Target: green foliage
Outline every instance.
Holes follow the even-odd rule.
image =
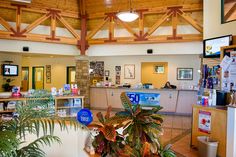
[[[122,103],[125,110],[117,113],[112,117],[106,118],[105,119],[101,113],[98,114],[98,118],[102,124],[103,128],[102,132],[104,137],[105,138],[101,138],[101,135],[97,136],[93,145],[97,148],[101,148],[95,146],[99,146],[99,143],[114,142],[105,136],[107,135],[103,133],[109,130],[111,133],[111,128],[107,128],[104,126],[113,126],[113,130],[114,129],[122,128],[123,130],[122,134],[117,136],[127,137],[124,140],[123,148],[121,149],[116,148],[115,150],[119,150],[118,152],[121,156],[134,157],[144,157],[152,156],[171,157],[175,157],[174,152],[170,150],[170,145],[169,145],[163,149],[160,140],[160,136],[163,132],[161,124],[162,124],[163,120],[162,116],[158,114],[158,111],[162,109],[160,106],[154,107],[150,110],[146,110],[142,109],[140,105],[133,106],[125,93],[121,93],[121,99]]]
[[[16,111],[20,116],[15,117],[11,120],[7,121],[0,120],[0,156],[7,157],[44,157],[45,155],[44,151],[40,148],[45,145],[50,146],[53,142],[61,143],[59,137],[53,136],[54,128],[56,123],[59,124],[60,130],[67,130],[68,128],[67,124],[69,120],[70,127],[71,125],[76,129],[80,126],[76,120],[68,119],[64,119],[57,117],[53,114],[54,110],[53,105],[53,98],[48,92],[44,91],[36,91],[33,95],[27,98],[26,104],[17,103]],[[27,134],[37,135],[38,139],[24,147],[21,145],[25,142],[25,138]],[[40,137],[40,132],[42,134]]]

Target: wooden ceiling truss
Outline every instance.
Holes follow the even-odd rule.
[[[203,30],[202,26],[193,19],[187,12],[201,11],[203,9],[198,5],[189,5],[181,6],[165,7],[161,7],[149,9],[142,9],[136,11],[139,13],[138,26],[137,28],[132,28],[129,24],[124,22],[117,18],[116,13],[107,13],[103,14],[103,19],[99,25],[95,29],[87,31],[86,21],[92,18],[100,18],[101,14],[91,15],[87,16],[85,10],[81,10],[79,14],[68,12],[62,12],[61,10],[51,9],[35,9],[28,6],[15,4],[8,6],[0,4],[0,9],[3,8],[13,9],[16,11],[16,15],[15,28],[10,23],[0,16],[0,23],[6,30],[0,30],[0,38],[3,39],[22,40],[52,43],[67,44],[73,45],[77,45],[80,50],[84,54],[89,45],[95,44],[114,43],[120,44],[137,43],[151,43],[174,42],[198,41],[202,40],[202,34]],[[199,34],[177,34],[178,19],[179,17],[183,18],[186,22],[197,30]],[[24,28],[22,26],[21,18],[24,11],[35,13],[40,13],[42,16]],[[172,35],[153,35],[156,30],[166,21],[172,18]],[[31,31],[48,19],[50,19],[50,34],[48,35],[32,33]],[[144,28],[145,16],[147,14],[162,14],[162,17],[158,20],[149,28]],[[73,37],[57,36],[56,32],[57,26],[56,27],[57,22],[62,23],[67,30],[71,33]],[[80,20],[81,28],[80,33],[69,24],[65,19],[66,17],[73,18]],[[125,37],[115,37],[115,25],[119,25],[132,35]],[[97,33],[102,30],[105,25],[109,25],[107,29],[109,33],[107,38],[94,38]],[[81,0],[80,4],[83,8],[85,1]]]
[[[93,44],[116,43],[146,43],[175,42],[179,42],[198,41],[202,40],[203,27],[198,23],[188,14],[184,11],[182,10],[185,10],[183,6],[174,6],[172,7],[167,7],[165,11],[164,12],[162,8],[161,14],[163,14],[161,18],[154,23],[145,33],[144,28],[144,19],[146,14],[150,13],[151,14],[155,14],[154,10],[150,11],[152,12],[147,12],[149,11],[144,9],[142,10],[138,10],[139,15],[138,28],[138,34],[135,30],[135,28],[130,27],[129,24],[122,21],[116,16],[116,13],[107,13],[104,19],[98,27],[88,33],[87,39],[89,43],[89,44]],[[199,33],[200,34],[177,34],[178,18],[182,18],[190,25],[196,29]],[[156,30],[166,21],[170,19],[172,19],[172,35],[153,35]],[[114,36],[115,26],[113,25],[118,25],[122,26],[125,30],[131,34],[131,37],[116,37]],[[108,37],[106,38],[94,38],[97,32],[104,30],[101,28],[108,23],[109,27],[108,32],[109,30]],[[192,8],[193,11],[197,10],[199,12],[198,8]],[[187,10],[190,11],[190,9]],[[160,14],[159,11],[158,14]]]

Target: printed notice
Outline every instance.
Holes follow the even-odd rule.
[[[199,113],[199,117],[198,128],[200,132],[208,133],[208,135],[211,131],[211,113],[209,112],[200,110]]]

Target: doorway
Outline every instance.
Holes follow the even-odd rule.
[[[36,90],[44,89],[44,67],[32,67],[32,88]]]
[[[150,83],[156,88],[160,88],[164,86],[168,79],[168,62],[142,62],[141,65],[141,81],[143,84],[146,83]]]
[[[29,89],[29,67],[22,67],[21,76],[22,77],[21,80],[21,87],[22,89],[20,90],[24,91],[28,91]]]
[[[67,81],[66,79],[67,84],[75,84],[75,78],[76,70],[75,66],[68,66],[67,69]]]

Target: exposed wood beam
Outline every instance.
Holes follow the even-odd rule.
[[[179,10],[181,11],[177,13],[190,24],[197,30],[202,33],[203,33],[203,27],[198,23],[191,17],[181,10]]]
[[[14,30],[6,20],[4,20],[0,15],[0,24],[5,28],[7,28],[5,29],[11,32],[13,30]]]
[[[116,40],[114,38],[114,27],[115,23],[114,20],[115,14],[111,13],[112,14],[108,14],[109,23],[109,27],[108,32],[109,30],[109,35],[108,40],[105,40],[105,42],[116,42]]]
[[[169,6],[163,6],[163,7],[147,8],[140,8],[136,9],[136,11],[143,10],[143,14],[165,14],[168,7],[171,7]],[[203,5],[201,4],[193,4],[189,5],[181,5],[182,7],[182,11],[187,12],[191,12],[202,11],[203,9]],[[88,16],[88,19],[105,18],[104,17],[105,14],[109,14],[109,12],[100,12],[98,13],[89,14]],[[173,7],[179,7],[177,6],[170,6]],[[122,11],[126,11],[124,10],[119,10]]]
[[[159,20],[150,28],[149,29],[147,33],[149,37],[162,23],[164,23],[167,19],[168,18],[173,14],[171,13],[169,14],[167,13],[163,15],[160,20]]]
[[[71,26],[62,16],[58,17],[57,15],[57,18],[65,27],[77,40],[80,40],[80,35],[76,32],[74,28],[72,27]]]
[[[178,18],[177,14],[178,16],[177,12],[178,13],[180,8],[183,8],[181,7],[171,7],[169,8],[172,13],[172,37],[167,37],[167,40],[178,40],[183,38],[179,36],[177,36],[177,28],[178,22]]]
[[[78,42],[75,38],[61,37],[58,36],[57,38],[61,40],[49,40],[46,38],[50,38],[52,37],[48,35],[36,34],[26,33],[25,36],[27,37],[13,37],[11,36],[11,32],[1,32],[0,30],[0,38],[3,39],[19,40],[26,41],[31,41],[40,42],[51,43],[66,44],[73,45],[77,45],[77,41]]]
[[[87,39],[91,39],[103,26],[107,23],[108,19],[109,18],[105,18],[105,19],[101,24],[96,27],[97,28],[93,30],[88,33],[87,38]]]
[[[136,36],[138,36],[128,24],[122,21],[118,18],[116,18],[115,21],[116,23],[124,27],[128,32],[134,36],[138,37]]]
[[[51,18],[51,20],[50,33],[51,37],[47,38],[49,37],[45,38],[48,40],[61,40],[58,38],[56,38],[56,21],[58,13],[58,11],[54,10],[50,10],[52,9],[48,10]]]
[[[38,26],[43,22],[48,19],[51,15],[50,14],[46,14],[36,20],[31,24],[30,24],[21,32],[24,33],[28,33],[34,29],[34,28]]]
[[[149,43],[161,43],[178,42],[185,42],[198,41],[202,41],[202,35],[198,34],[188,34],[190,35],[182,34],[178,34],[183,38],[180,40],[171,39],[173,40],[167,40],[168,37],[173,37],[169,35],[162,35],[149,37],[149,40],[139,41],[135,41],[133,37],[119,37],[115,38],[116,40],[116,42],[105,43],[108,44],[133,44],[138,43],[136,44]],[[108,39],[106,38],[100,38],[98,39],[93,39],[88,41],[90,45],[103,44],[106,42],[104,41]]]

